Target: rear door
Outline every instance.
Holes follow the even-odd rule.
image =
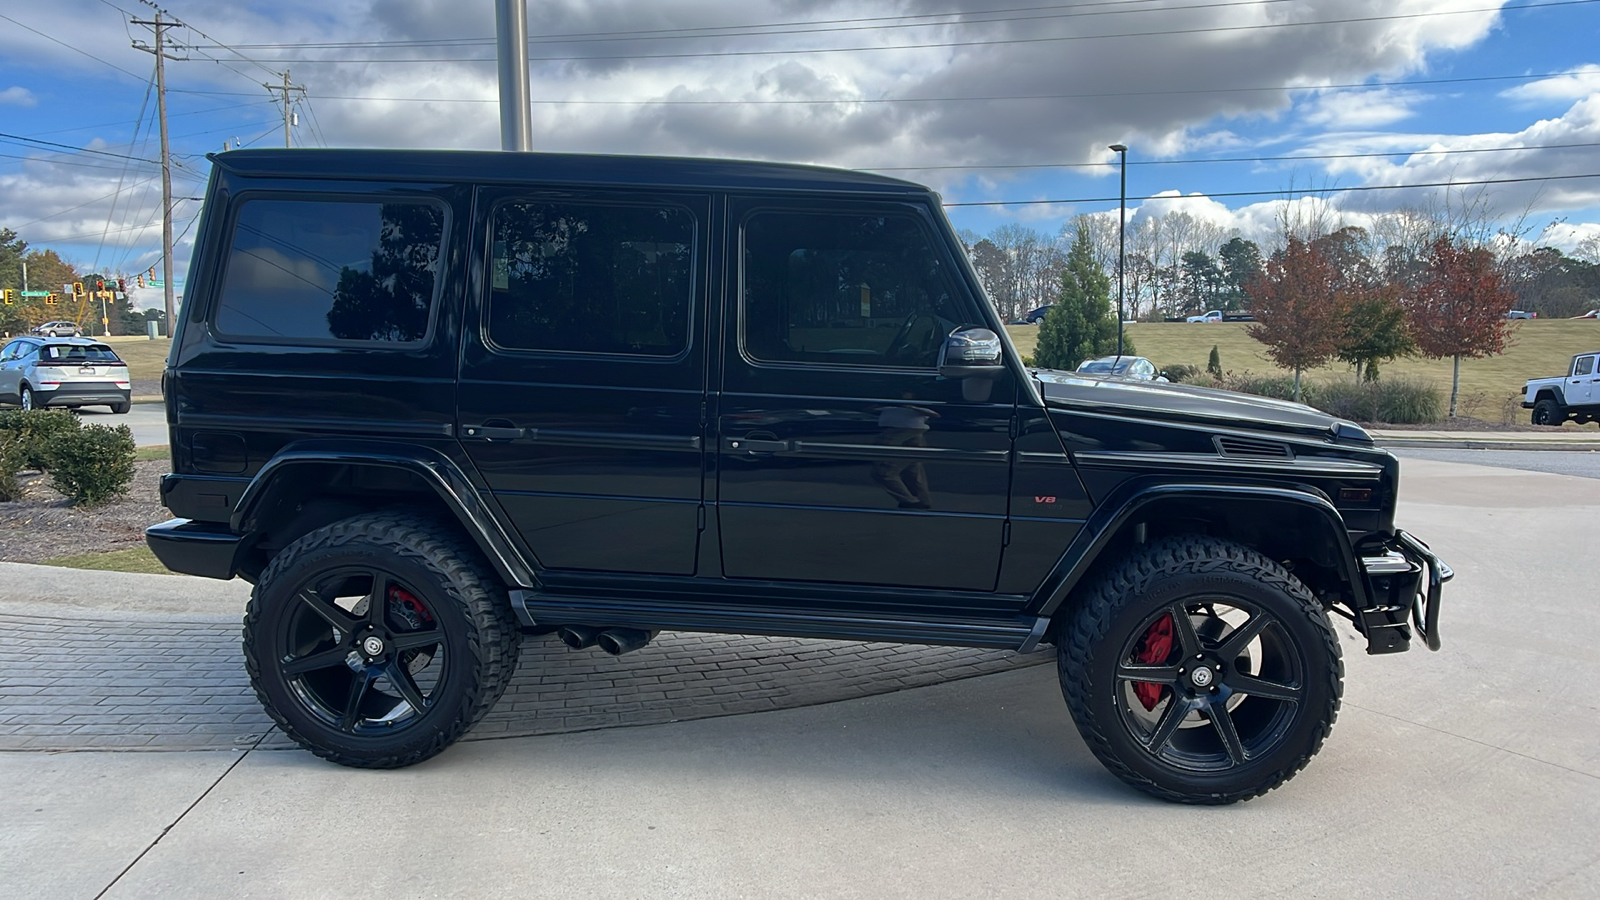
[[[461,366],[458,433],[489,489],[540,563],[547,568],[618,573],[693,575],[701,523],[706,344],[703,340],[710,196],[694,194],[485,188],[478,192],[473,270],[475,307],[469,314]]]

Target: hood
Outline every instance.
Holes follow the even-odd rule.
[[[1305,405],[1237,392],[1188,385],[1144,381],[1111,376],[1093,376],[1053,370],[1031,370],[1048,407],[1102,412],[1121,411],[1133,416],[1215,425],[1225,424],[1238,428],[1270,430],[1371,440],[1357,427]]]

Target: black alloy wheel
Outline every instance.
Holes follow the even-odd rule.
[[[346,765],[381,768],[405,766],[438,754],[480,719],[500,696],[514,669],[519,635],[499,585],[474,550],[444,526],[395,514],[372,514],[348,519],[307,534],[279,552],[262,575],[252,596],[243,633],[247,666],[259,700],[285,733],[318,756]]]
[[[1336,717],[1342,685],[1342,664],[1337,640],[1320,605],[1292,575],[1251,549],[1213,538],[1192,536],[1160,540],[1137,550],[1096,584],[1069,618],[1057,650],[1063,691],[1078,727],[1096,756],[1124,781],[1163,799],[1192,803],[1228,803],[1257,796],[1287,781],[1315,755]]]
[[[1562,424],[1565,418],[1559,406],[1554,400],[1546,398],[1537,401],[1532,412],[1531,421],[1533,425],[1558,426]]]

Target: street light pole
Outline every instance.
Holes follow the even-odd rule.
[[[1121,183],[1119,198],[1119,246],[1118,269],[1118,302],[1117,357],[1121,356],[1123,352],[1124,291],[1125,275],[1126,200],[1127,195],[1126,184],[1126,159],[1127,147],[1122,144],[1113,144],[1108,148],[1120,155]]]

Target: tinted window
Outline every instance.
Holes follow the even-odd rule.
[[[422,202],[383,203],[347,201],[251,200],[244,203],[238,215],[224,283],[213,323],[219,332],[233,336],[303,340],[383,341],[406,342],[420,340],[427,330],[437,276],[445,215],[441,206]]]
[[[121,361],[109,347],[103,345],[93,346],[71,345],[50,345],[42,348],[41,357],[42,362],[93,363],[121,363]]]
[[[504,204],[494,212],[488,333],[498,347],[514,349],[661,356],[675,356],[687,348],[692,290],[695,222],[691,212],[677,207],[620,206],[582,203],[517,202]]]
[[[1595,357],[1589,356],[1577,358],[1574,374],[1576,376],[1590,375],[1594,367]]]
[[[964,322],[960,309],[947,289],[938,254],[916,219],[903,216],[767,212],[754,214],[745,224],[743,251],[743,326],[746,352],[756,360],[820,362],[849,365],[934,367],[945,336]]]

